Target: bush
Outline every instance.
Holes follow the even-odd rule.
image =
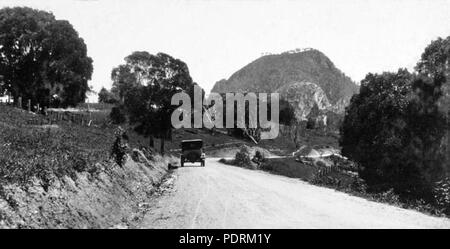
[[[121,124],[125,122],[126,121],[126,117],[125,113],[121,107],[116,107],[118,106],[111,108],[110,117],[111,121],[115,124]]]
[[[400,200],[400,197],[395,193],[394,189],[390,189],[388,190],[378,194],[374,195],[377,200],[381,202],[387,203],[394,204],[398,206],[401,206],[402,204]]]
[[[448,215],[450,215],[450,177],[448,177],[438,182],[437,183],[434,189],[434,195],[436,202],[437,207],[444,213]]]
[[[260,167],[261,170],[272,172],[273,170],[274,172],[275,166],[276,165],[269,160],[267,160],[267,161],[261,164]]]
[[[351,190],[358,192],[363,194],[367,192],[367,185],[364,180],[358,177],[358,176],[354,176],[356,177],[353,177],[353,181],[350,186]]]
[[[125,164],[128,147],[127,143],[123,140],[127,140],[127,137],[123,129],[119,127],[116,131],[115,134],[116,138],[113,144],[111,151],[111,155],[117,164],[121,167]]]
[[[252,159],[253,162],[259,165],[264,162],[266,161],[265,155],[260,151],[258,149],[255,153],[254,157]]]
[[[87,171],[88,165],[87,159],[81,155],[79,154],[74,154],[76,155],[71,155],[69,159],[71,163],[74,170],[78,172],[82,172]]]
[[[337,178],[329,175],[327,174],[321,175],[323,174],[316,174],[310,182],[313,184],[321,186],[327,186],[332,187],[337,189],[341,188],[341,183],[340,179]]]
[[[251,164],[250,152],[247,146],[242,146],[240,149],[240,151],[236,153],[235,157],[235,161],[236,165],[241,166],[247,166]]]

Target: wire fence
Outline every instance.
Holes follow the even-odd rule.
[[[2,97],[0,100],[0,105],[7,105],[22,109],[28,110],[30,112],[36,114],[36,116],[30,118],[26,123],[30,125],[39,125],[56,124],[60,122],[68,122],[79,125],[91,126],[93,125],[98,126],[109,122],[109,105],[101,106],[85,104],[79,108],[67,109],[50,109],[40,106],[40,104],[32,105],[30,100],[23,101],[20,96],[15,102],[10,98]],[[101,110],[93,109],[89,109],[90,108],[101,107]]]

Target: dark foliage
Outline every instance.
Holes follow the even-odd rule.
[[[256,149],[255,154],[252,159],[251,159],[253,163],[255,163],[259,168],[263,163],[267,162],[267,159],[263,152],[262,152],[258,150],[257,151]]]
[[[117,124],[122,124],[126,122],[126,116],[125,112],[121,106],[116,106],[112,108],[109,116],[112,122],[112,123]]]
[[[361,177],[367,181],[368,185],[381,191],[389,189],[392,185],[403,181],[407,168],[403,163],[404,157],[404,143],[405,129],[406,125],[405,120],[406,110],[410,99],[412,75],[405,70],[400,70],[396,73],[384,73],[380,75],[368,74],[361,83],[360,93],[353,97],[350,105],[347,109],[345,119],[341,131],[341,138],[340,143],[343,155],[347,156],[361,165],[360,171]],[[401,169],[395,168],[391,165],[398,165]]]
[[[127,152],[128,148],[127,142],[128,138],[124,130],[119,127],[116,131],[115,134],[115,140],[111,149],[111,155],[116,163],[122,168],[126,161]]]
[[[368,74],[362,82],[360,94],[354,96],[346,112],[346,116],[341,131],[342,136],[340,142],[343,154],[360,164],[359,174],[367,183],[370,191],[382,192],[392,189],[403,198],[410,199],[423,199],[429,202],[433,202],[433,192],[434,184],[446,174],[444,155],[441,148],[445,131],[445,117],[438,109],[437,103],[442,94],[441,87],[445,80],[444,76],[438,76],[433,79],[413,76],[405,70],[400,70],[396,73],[384,73],[380,75]]]
[[[89,89],[87,82],[90,80],[93,68],[91,58],[87,56],[87,49],[83,40],[68,21],[62,20],[56,20],[52,13],[24,7],[15,7],[0,9],[0,71],[2,75],[4,84],[3,88],[12,94],[16,101],[20,95],[24,101],[30,99],[33,106],[38,103],[42,106],[73,106],[85,100],[86,94]]]
[[[279,123],[285,125],[292,125],[294,124],[296,119],[294,109],[290,103],[285,100],[281,99],[280,102],[279,107],[280,105],[279,119]]]
[[[446,141],[443,145],[443,149],[445,154],[447,155],[445,159],[450,168],[450,79],[450,35],[446,39],[440,38],[430,43],[421,56],[421,58],[416,67],[416,70],[420,73],[425,75],[429,77],[435,77],[441,74],[446,75],[447,80],[442,86],[442,92],[443,96],[438,100],[438,105],[441,112],[443,112],[446,118],[447,125],[446,136]]]
[[[162,139],[161,148],[161,152],[164,153],[164,140],[170,137],[172,128],[171,119],[171,115],[176,106],[171,106],[171,99],[174,94],[183,91],[187,91],[193,84],[187,65],[180,60],[163,53],[153,55],[146,52],[135,52],[125,58],[126,64],[121,65],[114,69],[112,73],[113,85],[113,91],[121,98],[128,116],[131,124],[135,125],[135,130],[139,133],[145,136],[158,137]]]
[[[117,96],[113,93],[104,88],[102,88],[98,94],[98,102],[100,103],[115,104],[119,102],[119,100]]]

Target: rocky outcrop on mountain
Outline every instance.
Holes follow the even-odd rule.
[[[324,91],[317,85],[313,83],[309,82],[292,82],[276,90],[276,92],[280,93],[280,98],[288,101],[293,108],[297,120],[307,120],[307,118],[314,106],[317,105],[319,110],[324,111],[331,109],[331,105]]]
[[[357,92],[359,88],[352,80],[335,67],[331,60],[320,51],[312,49],[263,56],[234,73],[228,80],[223,79],[217,82],[211,91],[220,93],[231,92],[264,92],[269,93],[278,92],[292,104],[294,104],[295,111],[297,118],[304,119],[308,114],[314,103],[318,105],[319,109],[341,114],[345,112],[345,106],[349,103],[351,96]]]

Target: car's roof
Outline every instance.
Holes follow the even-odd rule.
[[[189,140],[182,140],[182,143],[187,142],[202,142],[202,139],[193,139]]]

